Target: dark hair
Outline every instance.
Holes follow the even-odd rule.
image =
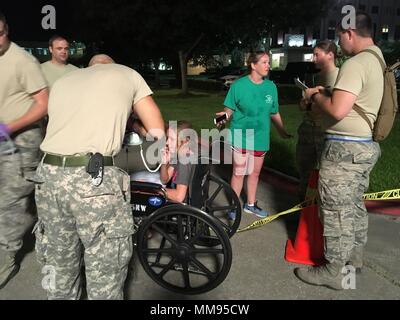
[[[338,50],[336,44],[332,41],[326,40],[321,41],[317,42],[314,48],[318,48],[325,52],[326,54],[331,53],[333,53],[335,59],[336,59],[338,54]]]
[[[59,40],[64,40],[68,42],[70,42],[64,37],[59,35],[56,35],[52,36],[49,40],[49,47],[53,47],[53,45],[54,41]]]
[[[176,130],[179,132],[186,129],[193,129],[191,122],[184,120],[179,120],[175,123],[177,123]],[[165,129],[167,130],[171,128],[168,122],[165,122]]]
[[[191,123],[188,121],[183,120],[179,120],[177,123],[177,128],[178,132],[179,132],[186,129],[191,129],[193,128]]]
[[[4,14],[0,11],[0,21],[3,21],[4,24],[7,24],[6,18]]]
[[[356,27],[354,30],[356,34],[362,37],[373,37],[373,25],[372,18],[367,13],[363,12],[357,12],[356,15]],[[347,30],[343,28],[342,23],[339,23],[338,28],[338,30],[342,32],[346,31]]]
[[[0,11],[0,21],[2,21],[4,25],[5,30],[8,31],[8,26],[6,18],[4,14]]]
[[[269,54],[265,51],[260,50],[260,51],[251,52],[248,58],[247,57],[247,62],[248,72],[251,73],[252,69],[251,64],[255,64],[259,62],[260,58],[265,55],[267,55]]]

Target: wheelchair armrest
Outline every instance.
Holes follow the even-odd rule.
[[[162,190],[163,188],[163,186],[159,184],[155,183],[146,182],[138,181],[131,181],[131,188],[134,189],[153,189]]]

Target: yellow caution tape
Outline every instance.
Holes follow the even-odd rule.
[[[266,218],[255,221],[255,222],[243,229],[238,229],[237,233],[243,232],[255,229],[263,226],[271,222],[281,216],[287,215],[302,210],[302,209],[315,204],[315,198],[313,198],[300,204],[292,208],[285,211]],[[363,197],[364,200],[386,201],[387,200],[400,200],[400,189],[394,189],[396,190],[383,191],[381,192],[365,194]]]
[[[394,190],[384,191],[375,193],[365,194],[363,198],[365,199],[363,200],[399,200],[400,198],[400,189],[396,189]]]
[[[276,214],[272,216],[269,216],[263,219],[258,220],[253,223],[247,227],[243,229],[238,230],[237,233],[243,232],[258,228],[263,226],[271,222],[281,216],[287,215],[302,210],[302,209],[312,205],[316,202],[312,199],[307,201],[306,201],[292,208],[280,213]]]

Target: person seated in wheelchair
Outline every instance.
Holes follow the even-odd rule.
[[[167,143],[165,148],[162,153],[162,165],[160,169],[160,177],[163,184],[167,185],[166,194],[168,200],[175,202],[183,203],[187,202],[188,192],[195,166],[192,161],[189,161],[190,156],[194,154],[194,151],[191,146],[196,145],[197,141],[191,141],[192,138],[184,135],[184,130],[192,129],[192,125],[186,121],[178,121],[176,128],[170,126],[167,130]]]

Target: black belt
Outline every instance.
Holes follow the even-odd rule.
[[[64,167],[86,167],[88,164],[91,157],[90,155],[80,156],[60,156],[48,154],[46,154],[44,158],[43,163],[55,166]],[[113,157],[104,157],[104,166],[114,166],[114,162]]]

